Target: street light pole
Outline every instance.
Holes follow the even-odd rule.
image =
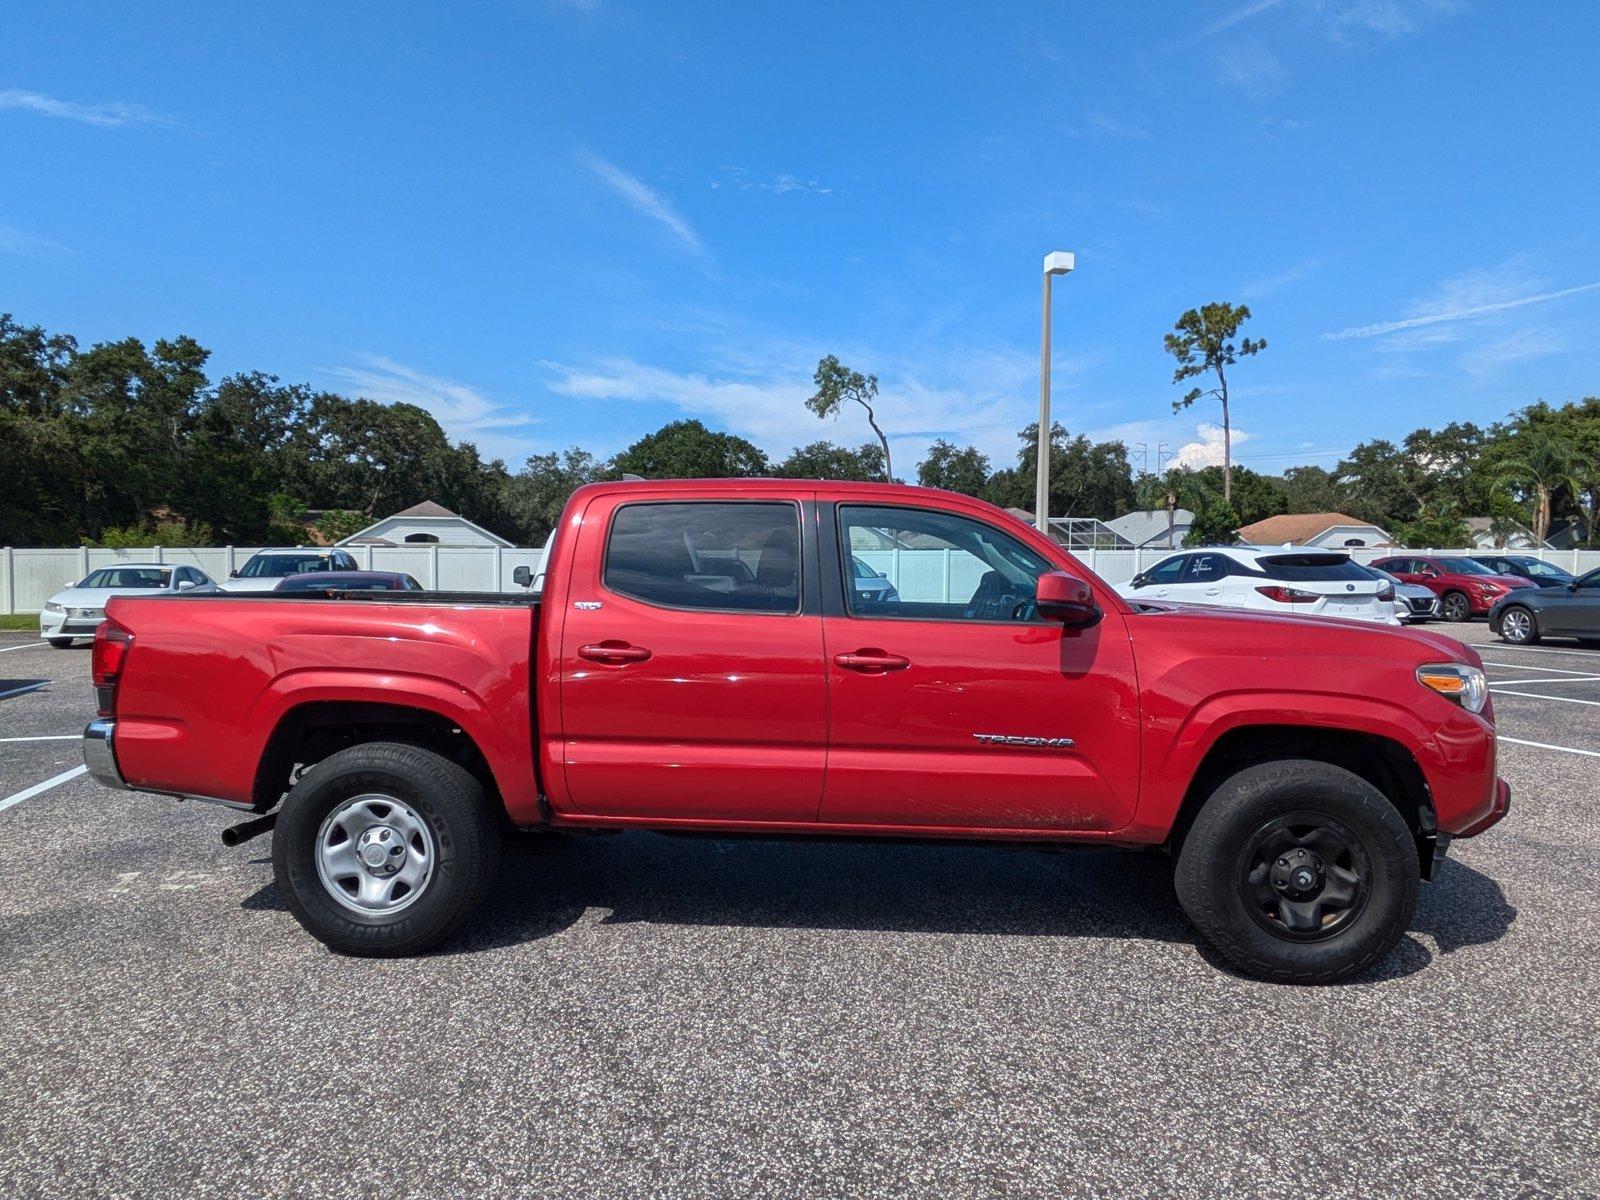
[[[1054,251],[1044,257],[1043,276],[1040,398],[1040,408],[1037,445],[1035,515],[1037,529],[1049,536],[1049,454],[1050,444],[1051,318],[1052,280],[1054,276],[1070,273],[1076,265],[1073,252]]]

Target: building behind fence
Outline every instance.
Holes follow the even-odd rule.
[[[106,549],[80,547],[49,549],[5,549],[0,552],[0,613],[36,613],[54,593],[84,577],[92,569],[124,562],[162,562],[193,565],[220,581],[257,551],[254,547]],[[364,569],[409,573],[430,590],[520,592],[511,575],[519,565],[541,570],[544,551],[538,548],[467,547],[412,545],[390,547],[346,546]],[[907,601],[949,601],[970,597],[984,571],[978,560],[965,552],[940,549],[854,551],[855,556],[890,580]],[[1174,552],[1164,549],[1084,549],[1073,552],[1082,564],[1111,584],[1121,584]],[[1518,551],[1560,565],[1578,575],[1600,566],[1600,550]],[[1351,556],[1363,563],[1400,553],[1462,555],[1465,551],[1402,550],[1390,548],[1352,548]]]

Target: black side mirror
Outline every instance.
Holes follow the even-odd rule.
[[[1068,628],[1089,628],[1099,623],[1104,613],[1095,602],[1092,590],[1084,580],[1065,572],[1053,571],[1040,576],[1037,583],[1035,603],[1038,614],[1046,619],[1058,621]]]
[[[1136,589],[1144,586],[1148,583],[1147,576],[1142,571],[1134,575],[1129,584]]]
[[[238,569],[234,569],[229,572],[229,578],[238,578],[240,573]]]
[[[531,586],[533,577],[531,568],[525,564],[514,567],[512,578],[515,585],[524,588]]]

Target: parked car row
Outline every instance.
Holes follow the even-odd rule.
[[[331,592],[359,590],[424,591],[417,579],[402,572],[362,571],[347,551],[312,549],[261,550],[220,584],[198,568],[185,564],[155,563],[123,563],[96,569],[49,598],[40,614],[40,636],[57,648],[69,648],[77,638],[91,638],[105,617],[105,605],[114,596],[148,596],[167,593],[267,592]]]
[[[1170,556],[1116,589],[1124,597],[1137,600],[1167,600],[1298,615],[1323,616],[1398,626],[1395,585],[1359,564],[1342,551],[1289,547],[1269,549],[1234,546],[1197,549]]]

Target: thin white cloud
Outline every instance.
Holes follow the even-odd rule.
[[[1313,258],[1302,261],[1278,273],[1253,280],[1241,285],[1240,294],[1247,300],[1259,299],[1273,295],[1287,287],[1306,278],[1320,268],[1323,264],[1321,260]]]
[[[1197,440],[1181,445],[1171,460],[1171,465],[1196,469],[1211,466],[1222,466],[1224,459],[1224,432],[1221,426],[1210,422],[1201,422],[1195,429]],[[1236,458],[1240,446],[1251,439],[1253,435],[1235,426],[1231,431],[1231,444]]]
[[[0,252],[25,257],[53,254],[70,254],[74,253],[69,247],[56,240],[31,234],[11,226],[0,225]]]
[[[1201,37],[1210,37],[1251,19],[1279,5],[1283,0],[1254,0],[1225,14],[1202,31]]]
[[[486,456],[498,456],[516,464],[530,451],[530,440],[515,433],[539,423],[533,416],[490,401],[478,389],[458,381],[430,375],[381,355],[357,354],[355,364],[324,369],[323,374],[341,388],[384,404],[409,403],[432,414],[452,440],[474,442]]]
[[[694,229],[667,199],[635,177],[599,155],[585,151],[579,153],[579,159],[586,169],[637,211],[661,225],[684,247],[696,255],[704,254],[704,246]]]
[[[37,92],[18,89],[0,90],[0,110],[27,112],[46,117],[69,120],[98,127],[107,128],[138,124],[172,124],[174,120],[141,105],[118,101],[88,104],[64,100]]]
[[[1493,378],[1507,366],[1549,356],[1568,348],[1566,340],[1555,331],[1526,328],[1475,346],[1460,357],[1458,364],[1465,372],[1479,379]]]
[[[1351,327],[1323,335],[1326,340],[1364,339],[1485,317],[1600,289],[1600,280],[1558,290],[1447,308],[1401,319]]]
[[[1261,44],[1245,44],[1231,47],[1217,57],[1217,68],[1222,80],[1251,92],[1260,93],[1279,86],[1287,77],[1288,72],[1276,55]]]
[[[1147,130],[1136,124],[1120,120],[1101,112],[1088,112],[1084,118],[1084,128],[1075,128],[1070,131],[1076,137],[1104,137],[1122,140],[1147,140],[1150,136]]]
[[[727,188],[748,192],[763,191],[778,195],[795,194],[832,195],[838,190],[815,179],[807,179],[788,173],[780,173],[769,176],[756,176],[741,166],[723,167],[725,178],[711,181],[710,186],[713,190]]]

